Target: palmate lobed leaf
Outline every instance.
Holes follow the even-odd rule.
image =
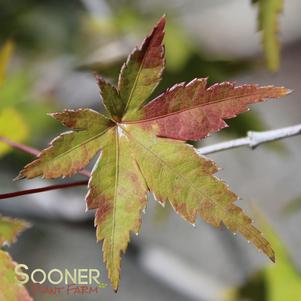
[[[160,203],[170,202],[177,213],[193,225],[198,215],[217,228],[222,223],[233,232],[239,232],[274,261],[274,253],[269,243],[253,225],[251,219],[234,203],[238,198],[224,183],[214,176],[218,169],[215,163],[197,154],[185,141],[199,139],[226,126],[224,119],[231,118],[248,109],[248,105],[288,94],[288,90],[282,87],[248,85],[236,86],[227,82],[207,87],[206,79],[196,79],[189,83],[177,85],[145,105],[146,100],[157,85],[164,68],[164,48],[162,42],[166,18],[162,17],[152,32],[130,56],[121,70],[117,89],[98,76],[97,80],[100,87],[104,105],[107,111],[104,115],[88,109],[69,110],[51,115],[72,130],[56,138],[46,150],[42,151],[38,159],[27,165],[20,173],[19,178],[32,178],[38,176],[53,178],[72,175],[84,168],[96,154],[100,153],[89,181],[86,200],[88,209],[96,209],[95,225],[97,229],[97,240],[103,240],[103,255],[113,287],[116,291],[119,285],[121,253],[126,250],[130,237],[130,232],[138,233],[141,222],[141,211],[146,207],[148,190],[152,192]]]

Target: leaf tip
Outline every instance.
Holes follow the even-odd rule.
[[[291,89],[289,89],[283,86],[279,86],[281,87],[275,87],[275,92],[277,93],[276,98],[277,98],[291,94],[294,91]]]
[[[22,172],[22,170],[13,180],[14,182],[20,180],[25,179],[25,177]]]
[[[166,13],[164,13],[160,18],[156,26],[160,26],[164,27],[166,23]]]
[[[152,34],[160,32],[164,34],[164,30],[166,23],[166,14],[163,14],[155,25],[153,29],[153,30]]]
[[[116,279],[115,277],[111,278],[109,274],[109,278],[111,281],[112,288],[116,294],[118,293],[120,282],[120,274]]]
[[[56,112],[52,112],[50,113],[46,113],[46,115],[57,120],[57,121],[61,121],[60,120],[59,116],[60,118],[60,113]]]
[[[95,77],[97,82],[99,86],[106,84],[105,83],[105,81],[102,76],[97,73],[96,72]]]
[[[284,95],[288,95],[294,92],[294,90],[292,89],[283,88],[284,92],[283,96]]]

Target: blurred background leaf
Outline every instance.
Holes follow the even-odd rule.
[[[296,213],[298,213],[301,209],[301,196],[299,196],[293,199],[294,200],[289,201],[287,205],[285,206],[284,207],[282,211],[285,215],[290,215]]]
[[[22,116],[15,109],[11,108],[6,108],[1,111],[0,112],[0,136],[6,137],[16,142],[21,142],[25,140],[28,136],[29,132],[27,125]],[[0,143],[0,157],[2,156],[11,150],[11,147],[3,143]]]
[[[12,218],[0,215],[0,246],[6,245],[10,245],[15,242],[16,242],[17,238],[20,234],[22,232],[31,226],[30,225],[30,224],[24,221],[24,220]]]
[[[279,31],[278,20],[279,16],[283,9],[283,0],[252,0],[252,2],[258,6],[258,28],[262,34],[262,42],[265,55],[266,59],[267,67],[272,71],[277,71],[279,67],[280,61],[280,44],[278,38],[278,29]]]
[[[29,139],[31,134],[36,138],[40,135],[44,135],[48,127],[50,118],[46,117],[46,113],[54,108],[52,104],[45,97],[34,95],[33,91],[34,81],[30,72],[26,71],[15,70],[12,74],[8,74],[8,70],[9,64],[12,59],[14,46],[13,42],[9,39],[0,50],[0,79],[2,79],[0,93],[0,135],[8,138],[13,141],[20,143]],[[0,147],[0,157],[10,152],[12,148],[1,142]]]
[[[0,301],[32,301],[25,287],[19,283],[15,273],[15,269],[16,263],[12,259],[8,252],[0,249],[0,274],[1,278],[0,285]],[[29,223],[22,220],[6,217],[0,215],[0,247],[14,243],[16,240],[18,235],[29,227]]]
[[[0,51],[0,87],[5,79],[7,69],[9,61],[13,51],[14,45],[12,41],[10,40],[8,40],[3,46],[1,50]]]
[[[237,291],[236,297],[240,300],[259,301],[265,300],[266,301],[300,300],[301,300],[301,275],[296,269],[290,258],[284,243],[281,239],[268,223],[264,219],[261,214],[261,228],[272,245],[276,255],[276,263],[267,265],[265,268],[247,280],[245,284],[240,287]]]
[[[24,141],[28,134],[28,128],[26,123],[23,119],[21,115],[15,109],[11,108],[2,108],[5,100],[6,99],[0,96],[0,136],[3,136],[13,140],[13,141],[20,142]],[[10,40],[5,43],[3,47],[0,51],[0,84],[5,86],[6,82],[6,75],[7,69],[11,56],[13,52],[13,44]],[[7,153],[11,148],[2,142],[0,145],[0,157]],[[2,87],[0,91],[3,91]]]

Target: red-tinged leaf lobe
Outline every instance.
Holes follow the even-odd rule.
[[[73,127],[83,127],[91,125],[87,130],[65,132],[53,140],[48,148],[44,150],[39,154],[38,159],[25,166],[17,178],[18,179],[26,178],[30,179],[39,176],[50,179],[54,178],[72,176],[86,167],[90,161],[96,154],[101,149],[103,136],[112,126],[114,123],[110,120],[99,114],[91,110],[78,110],[76,111],[66,111],[62,113],[53,114],[53,116],[64,124]],[[78,121],[76,118],[78,115]]]
[[[176,85],[146,105],[142,110],[142,117],[139,123],[145,123],[145,126],[156,124],[159,128],[158,135],[162,137],[166,137],[185,141],[190,140],[198,140],[205,137],[209,134],[218,131],[227,126],[224,119],[232,118],[243,112],[248,111],[248,105],[264,101],[271,98],[278,98],[291,92],[283,87],[248,85],[243,85],[235,87],[233,83],[226,82],[214,85],[208,88],[206,87],[207,79],[196,79],[187,84],[183,83]]]
[[[95,220],[95,225],[97,228],[97,240],[103,240],[103,255],[107,268],[109,277],[112,283],[113,288],[117,291],[119,284],[121,257],[121,253],[125,253],[130,237],[130,232],[138,233],[140,228],[141,220],[141,211],[146,207],[147,197],[147,188],[143,178],[130,151],[129,141],[127,137],[120,128],[113,128],[105,136],[106,141],[103,147],[102,153],[96,164],[89,182],[89,191],[86,198],[88,208],[97,208]]]
[[[123,66],[120,73],[118,84],[118,88],[122,100],[125,106],[125,113],[122,120],[134,120],[137,116],[137,110],[144,104],[146,100],[152,93],[159,83],[165,66],[164,53],[164,47],[162,43],[164,35],[165,21],[165,16],[163,16],[154,28],[152,32],[143,42],[140,47],[135,49],[129,56],[126,62]]]
[[[65,110],[62,112],[53,113],[47,114],[60,122],[65,126],[71,129],[76,130],[89,130],[92,128],[98,129],[105,128],[109,126],[114,124],[112,121],[103,115],[91,109],[79,109],[75,110]]]

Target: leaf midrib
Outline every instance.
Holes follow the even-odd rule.
[[[147,54],[148,50],[147,51],[145,55],[142,60],[141,64],[140,64],[138,72],[134,82],[132,88],[130,92],[130,94],[127,100],[126,106],[124,110],[124,116],[125,116],[132,101],[133,94],[136,89],[138,81],[140,77],[141,71],[142,73],[142,68],[144,64],[146,54]]]
[[[113,263],[115,251],[115,241],[116,221],[116,212],[117,194],[118,190],[119,174],[119,157],[120,153],[119,148],[119,140],[118,129],[116,126],[115,131],[115,142],[116,146],[115,153],[115,171],[116,169],[115,176],[114,193],[113,204],[112,223],[112,227],[110,239],[111,239],[110,250],[110,262]]]

